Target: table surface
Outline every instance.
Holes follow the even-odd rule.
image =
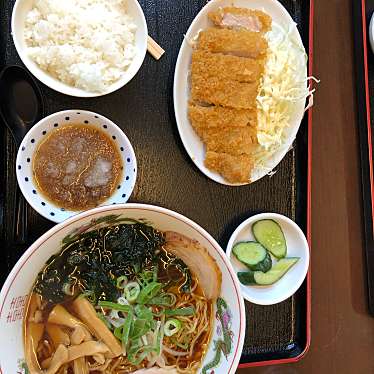
[[[367,312],[364,265],[363,260],[363,228],[361,211],[360,170],[356,110],[352,8],[352,0],[315,0],[315,17],[314,74],[321,79],[315,99],[315,106],[313,112],[313,161],[312,214],[312,343],[308,354],[296,364],[238,370],[238,374],[277,374],[314,373],[365,374],[374,373],[374,320]],[[370,52],[369,58],[374,58]]]

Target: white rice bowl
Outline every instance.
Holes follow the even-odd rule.
[[[13,11],[12,22],[12,32],[16,48],[22,60],[30,71],[45,84],[63,93],[81,97],[98,96],[112,92],[130,81],[139,69],[144,59],[147,46],[147,25],[141,8],[137,0],[17,0]]]

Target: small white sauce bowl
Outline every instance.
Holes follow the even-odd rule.
[[[293,221],[287,217],[276,213],[262,213],[249,218],[239,225],[232,235],[227,246],[226,253],[236,273],[243,271],[248,271],[248,268],[236,258],[232,251],[233,246],[238,242],[247,241],[256,241],[252,232],[252,225],[259,220],[270,219],[276,221],[280,226],[285,236],[287,247],[287,253],[286,257],[299,257],[300,259],[294,266],[290,268],[286,274],[274,284],[269,286],[248,286],[241,284],[241,291],[243,296],[246,300],[255,304],[264,305],[270,305],[279,303],[285,300],[294,294],[302,284],[306,276],[308,271],[310,255],[309,252],[309,246],[304,234],[298,225]],[[276,261],[273,257],[273,265]]]
[[[28,56],[26,43],[24,37],[25,21],[27,14],[33,7],[34,0],[17,0],[14,6],[11,21],[11,29],[14,43],[17,51],[23,63],[32,74],[43,83],[54,90],[67,95],[77,97],[97,97],[109,94],[123,87],[136,75],[143,63],[147,50],[147,44],[148,32],[146,20],[142,9],[137,0],[126,0],[127,12],[132,18],[137,27],[135,41],[135,45],[137,53],[132,62],[121,78],[110,86],[106,92],[89,92],[66,84],[55,78],[43,70]]]
[[[137,164],[135,154],[132,146],[128,138],[118,126],[102,115],[92,112],[81,110],[68,110],[55,113],[39,121],[26,135],[21,144],[17,154],[16,165],[16,173],[19,186],[28,203],[40,214],[51,221],[58,223],[81,212],[66,210],[55,205],[41,194],[34,182],[32,166],[34,154],[40,142],[54,130],[67,125],[76,124],[82,124],[95,127],[106,133],[108,137],[112,138],[114,142],[117,146],[122,160],[123,170],[122,177],[115,191],[109,198],[99,205],[100,206],[124,203],[128,200],[134,188],[137,174]]]

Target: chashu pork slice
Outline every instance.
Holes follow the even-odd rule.
[[[241,57],[221,54],[222,53],[213,53],[203,50],[195,50],[192,55],[192,60],[191,71],[192,75],[199,76],[203,79],[215,78],[216,77],[221,80],[231,80],[241,82],[255,82],[260,80],[264,71],[264,60]]]
[[[176,232],[168,231],[165,234],[165,241],[166,239],[165,249],[182,260],[188,267],[193,274],[197,277],[199,284],[204,292],[206,298],[210,300],[214,300],[218,298],[221,292],[222,274],[214,258],[208,253],[207,249],[198,242]]]
[[[243,57],[248,57],[262,60],[266,58],[268,46],[267,40],[266,40],[261,33],[253,32],[243,29],[236,30],[215,28],[214,26],[200,32],[197,45],[197,49],[204,50],[214,53],[219,53]]]
[[[216,172],[220,173],[228,182],[233,183],[250,183],[250,174],[253,168],[253,161],[250,156],[245,154],[241,155],[231,155],[226,153],[222,153],[211,151],[206,151],[205,166],[209,169]]]
[[[272,20],[269,15],[261,11],[252,9],[233,7],[226,7],[224,8],[220,8],[216,11],[210,12],[208,16],[213,23],[218,27],[238,29],[247,29],[248,31],[265,33],[271,29]]]
[[[219,106],[203,106],[191,102],[189,105],[188,114],[192,125],[197,132],[202,131],[205,129],[218,128],[246,127],[248,126],[256,128],[257,126],[257,113],[256,109],[251,110],[245,109],[237,109]]]

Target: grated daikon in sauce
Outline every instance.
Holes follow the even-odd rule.
[[[40,193],[53,203],[59,207],[75,211],[87,209],[97,206],[112,195],[119,183],[123,168],[121,157],[116,145],[104,132],[95,127],[89,125],[73,124],[54,130],[38,145],[33,161],[33,173],[34,179]]]

